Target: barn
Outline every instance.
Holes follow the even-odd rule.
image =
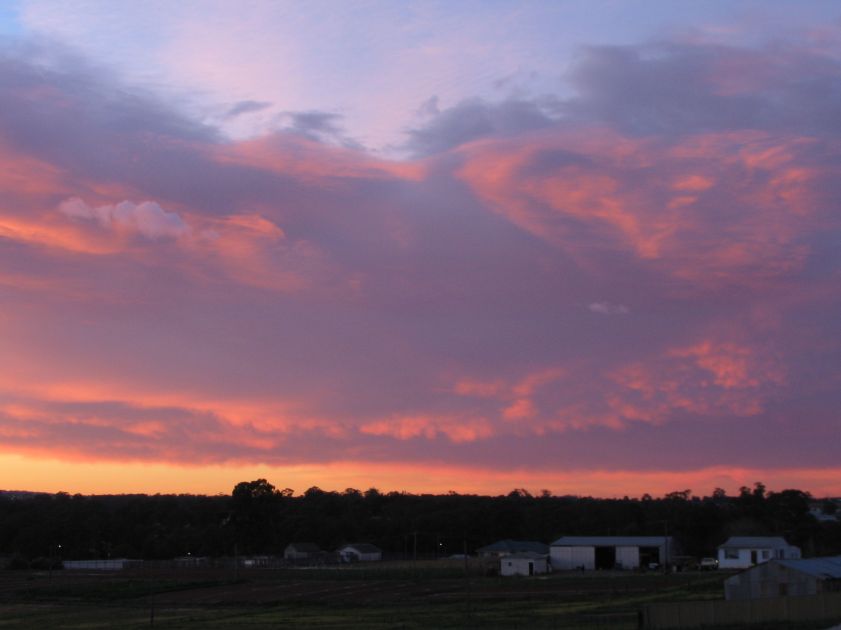
[[[813,595],[829,592],[841,592],[841,556],[832,556],[807,559],[772,559],[741,572],[725,580],[725,599],[736,600]]]
[[[669,564],[669,558],[674,556],[673,539],[666,536],[566,536],[555,540],[550,547],[550,559],[553,570],[633,569]]]

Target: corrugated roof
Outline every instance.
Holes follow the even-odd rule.
[[[781,537],[745,537],[735,536],[729,538],[726,542],[719,546],[719,549],[730,548],[735,548],[746,549],[750,548],[759,549],[783,549],[791,546]]]
[[[544,543],[536,541],[520,541],[508,539],[504,539],[483,547],[478,548],[476,552],[483,553],[491,553],[500,552],[510,554],[524,552],[532,552],[540,554],[548,554],[549,550],[549,546]]]
[[[829,557],[821,557],[806,559],[775,560],[780,564],[790,569],[823,579],[841,579],[841,556],[831,556]]]
[[[656,536],[566,536],[558,539],[552,543],[552,547],[562,546],[662,546],[667,537],[671,544],[672,537]]]

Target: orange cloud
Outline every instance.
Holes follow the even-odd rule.
[[[503,410],[503,417],[507,420],[518,420],[530,418],[535,416],[537,412],[534,402],[530,399],[524,398],[516,400],[510,405]]]
[[[215,256],[229,276],[238,282],[259,288],[284,292],[301,290],[328,278],[325,260],[315,246],[305,241],[289,241],[282,228],[257,214],[241,214],[207,222],[207,229],[190,244],[195,253]]]
[[[119,247],[115,241],[95,237],[76,227],[59,222],[48,217],[35,217],[31,219],[26,219],[13,216],[4,216],[0,207],[0,237],[29,245],[58,249],[74,253],[97,255],[111,254],[119,251]]]
[[[751,348],[730,343],[714,344],[708,340],[694,346],[670,351],[671,356],[692,358],[698,366],[713,374],[715,384],[727,389],[740,388],[755,388],[765,384],[783,385],[785,381],[784,374],[780,366],[764,357],[760,360]]]
[[[462,396],[470,396],[488,398],[497,397],[503,389],[504,385],[501,381],[485,382],[468,379],[457,382],[453,389],[454,392]]]
[[[803,224],[802,217],[822,214],[827,204],[822,201],[822,185],[838,177],[817,159],[820,147],[814,139],[759,132],[734,132],[698,135],[670,142],[625,137],[603,128],[590,128],[476,142],[460,149],[465,161],[458,174],[492,209],[516,225],[584,261],[609,243],[622,248],[668,273],[703,286],[763,282],[801,269],[809,251],[799,238],[815,224]],[[580,237],[582,226],[599,234],[596,244]]]
[[[680,410],[701,415],[723,415],[751,416],[761,413],[767,400],[772,396],[775,389],[785,383],[784,371],[775,359],[766,353],[732,343],[717,343],[705,341],[693,346],[669,350],[652,361],[633,363],[615,371],[610,377],[622,388],[613,392],[608,399],[610,407],[621,417],[633,420],[661,423]]]
[[[444,436],[452,442],[457,443],[470,442],[489,437],[494,434],[493,427],[483,418],[436,418],[424,416],[404,416],[365,423],[359,427],[359,431],[366,434],[392,437],[402,440],[406,440],[421,437],[428,439],[435,439],[439,434]]]

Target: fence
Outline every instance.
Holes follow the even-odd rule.
[[[780,622],[829,621],[841,620],[841,593],[831,593],[812,596],[771,598],[733,601],[717,600],[648,604],[643,609],[643,628],[652,630],[694,628],[747,624]]]

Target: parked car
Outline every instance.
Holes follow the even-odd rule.
[[[710,557],[701,558],[698,564],[698,569],[703,571],[706,570],[717,570],[719,566],[719,562],[716,558]]]

